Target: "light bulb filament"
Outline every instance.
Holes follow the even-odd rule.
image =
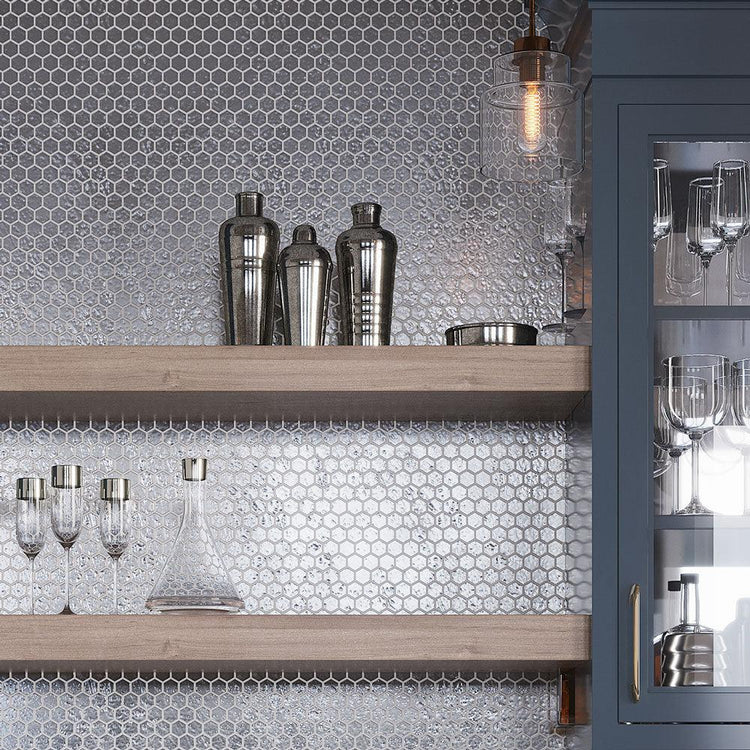
[[[538,153],[544,145],[546,139],[543,131],[542,112],[542,94],[541,87],[536,83],[530,82],[525,84],[520,114],[519,131],[519,145],[522,151],[528,154]]]

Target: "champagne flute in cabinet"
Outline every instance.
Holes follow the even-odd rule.
[[[738,242],[750,230],[750,206],[748,192],[749,187],[748,176],[748,163],[743,160],[723,160],[715,163],[713,169],[711,205],[711,229],[725,243],[727,250],[726,264],[727,282],[727,304],[731,305],[733,300],[735,267],[734,260],[734,252]]]
[[[43,478],[31,477],[22,477],[16,481],[16,536],[18,544],[29,560],[29,585],[30,613],[35,615],[35,559],[44,546],[48,523],[47,510],[47,487],[46,482]]]
[[[708,304],[708,273],[711,260],[724,249],[724,240],[713,231],[711,224],[711,208],[713,188],[713,178],[708,177],[695,179],[690,182],[689,187],[686,229],[686,237],[688,250],[697,255],[700,259],[703,271],[703,302],[704,306]]]
[[[665,380],[661,378],[656,380],[654,388],[654,442],[656,446],[666,452],[671,460],[673,469],[672,475],[671,508],[670,512],[674,514],[678,512],[680,507],[680,457],[690,449],[691,441],[687,434],[676,429],[667,417],[665,401],[666,397]]]
[[[654,207],[652,242],[652,249],[656,251],[657,243],[672,232],[673,220],[673,211],[671,187],[671,179],[669,163],[663,159],[653,159]]]
[[[118,610],[118,571],[120,558],[129,545],[131,528],[130,519],[130,483],[128,479],[122,478],[107,478],[100,481],[100,537],[103,545],[113,562],[113,610],[116,614]]]
[[[713,515],[712,511],[705,506],[700,498],[699,443],[702,438],[722,422],[729,408],[730,378],[730,360],[720,355],[695,354],[669,357],[663,363],[665,383],[664,403],[666,416],[676,429],[687,434],[691,441],[692,475],[691,501],[683,508],[676,512],[681,515]]]
[[[65,465],[53,465],[51,472],[53,490],[51,515],[53,532],[64,550],[65,556],[65,605],[60,614],[74,614],[70,604],[70,564],[71,550],[80,533],[83,515],[82,480],[82,468],[77,465]]]

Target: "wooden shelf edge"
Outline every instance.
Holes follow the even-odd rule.
[[[590,658],[590,616],[583,615],[267,615],[214,616],[210,615],[42,616],[0,616],[0,670],[13,672],[66,671],[297,671],[307,673],[319,671],[456,671],[525,670],[544,671],[585,664]]]

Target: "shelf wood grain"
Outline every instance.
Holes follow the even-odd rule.
[[[0,670],[37,672],[50,670],[197,671],[295,670],[300,672],[353,670],[369,672],[381,670],[463,670],[520,669],[543,670],[582,665],[590,659],[590,617],[582,615],[299,615],[281,616],[267,615],[214,616],[210,615],[40,616],[0,616]]]
[[[298,347],[150,346],[22,347],[8,346],[0,348],[0,414],[5,418],[24,419],[197,420],[348,420],[565,419],[590,389],[590,349],[586,347],[441,347],[437,346],[365,348],[359,347]]]

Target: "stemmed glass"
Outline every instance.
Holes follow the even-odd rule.
[[[689,183],[689,189],[686,228],[686,237],[688,250],[699,257],[702,265],[703,273],[703,301],[704,307],[708,302],[708,270],[712,258],[724,249],[724,240],[713,231],[711,223],[711,205],[714,182],[712,178],[696,178]]]
[[[674,515],[679,509],[680,479],[680,457],[690,448],[691,442],[687,434],[676,429],[667,417],[665,399],[666,394],[664,386],[665,382],[663,378],[658,378],[654,387],[654,442],[656,446],[664,451],[672,460],[674,468],[673,477],[672,502],[672,511]]]
[[[16,536],[18,544],[29,560],[30,573],[29,584],[30,610],[31,614],[35,614],[35,559],[44,546],[47,529],[47,514],[46,509],[47,489],[46,482],[43,478],[29,477],[23,477],[16,480]]]
[[[669,164],[665,159],[653,159],[654,204],[652,247],[655,252],[658,241],[669,235],[672,231],[673,217],[673,212],[671,188],[671,180]]]
[[[723,421],[729,407],[730,371],[729,359],[719,355],[695,354],[670,357],[664,361],[663,402],[666,416],[676,429],[687,434],[691,441],[692,469],[692,486],[691,499],[687,506],[676,512],[682,515],[713,514],[701,501],[699,491],[699,443],[703,436]]]
[[[734,253],[737,243],[750,230],[750,206],[748,192],[748,163],[743,160],[723,160],[715,163],[713,169],[711,209],[711,221],[712,231],[723,240],[727,248],[726,268],[727,272],[727,304],[731,305],[733,299],[734,277]]]
[[[750,427],[750,359],[743,359],[732,363],[732,410],[736,423],[745,428]],[[745,475],[747,479],[747,463],[750,451],[750,445],[747,441],[741,442],[740,448],[745,466]],[[750,498],[748,494],[750,487],[746,486],[744,490],[745,494],[744,501],[744,514],[750,514]]]
[[[70,604],[70,564],[71,550],[81,530],[83,511],[82,493],[81,489],[82,481],[82,470],[80,466],[74,465],[54,465],[51,472],[53,489],[51,518],[53,531],[65,552],[65,605],[60,614],[74,614]]]
[[[130,483],[128,479],[120,478],[101,479],[100,486],[101,509],[100,514],[100,537],[103,545],[113,561],[113,602],[114,612],[118,612],[118,575],[119,559],[127,548],[130,540]]]
[[[573,188],[570,183],[558,182],[549,184],[547,205],[545,210],[543,231],[545,246],[555,254],[561,266],[561,302],[560,323],[550,324],[543,327],[544,332],[569,334],[574,328],[566,323],[567,270],[568,262],[575,254],[573,240],[578,239],[581,243],[585,235],[585,213],[574,216],[573,199]]]

